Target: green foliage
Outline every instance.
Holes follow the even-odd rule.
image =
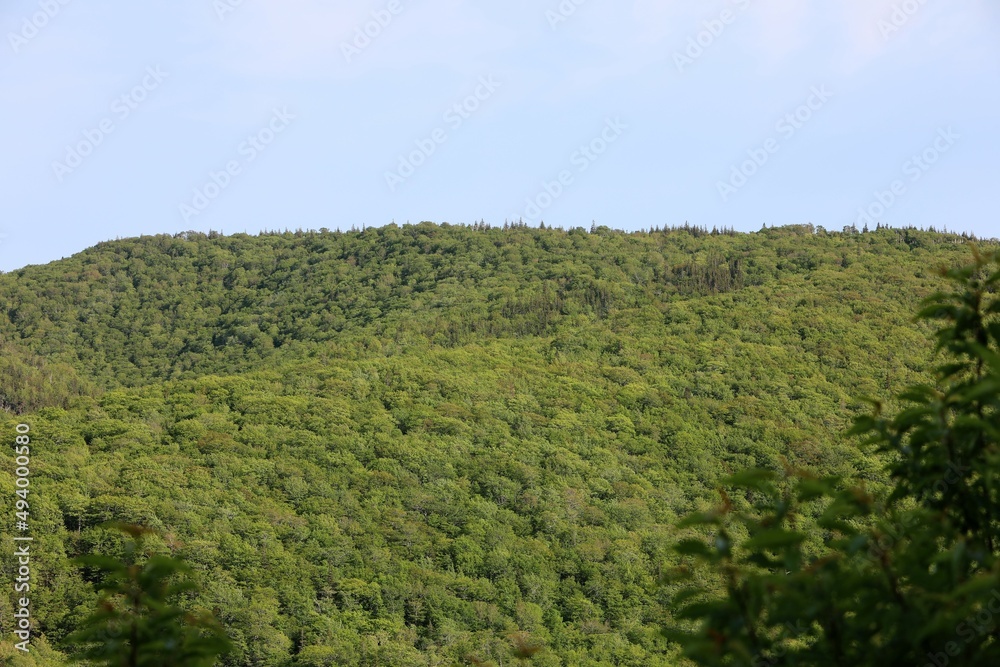
[[[34,412],[45,407],[69,407],[74,398],[93,395],[97,392],[91,383],[81,379],[71,365],[64,363],[53,364],[17,345],[5,342],[0,338],[0,377],[3,381],[0,391],[0,410],[17,413]]]
[[[739,234],[686,230],[646,232],[470,228],[424,224],[356,232],[154,236],[102,244],[68,259],[0,276],[0,338],[17,347],[20,367],[69,369],[95,387],[51,388],[69,372],[45,373],[33,400],[10,410],[32,428],[32,506],[35,633],[61,649],[98,602],[89,582],[67,559],[92,552],[124,559],[124,544],[99,526],[106,521],[136,522],[158,530],[157,552],[184,558],[204,586],[185,593],[185,605],[214,609],[234,645],[221,666],[505,664],[656,667],[677,664],[676,649],[660,634],[667,594],[657,581],[679,558],[670,552],[670,529],[679,515],[708,508],[708,491],[729,474],[750,466],[808,468],[820,477],[858,477],[879,491],[887,482],[880,453],[862,451],[838,437],[863,406],[854,399],[928,381],[929,325],[909,319],[919,300],[944,284],[927,266],[962,262],[968,254],[958,236],[899,230],[837,235],[803,227]],[[0,573],[9,581],[12,543],[0,522]],[[22,376],[1,366],[0,387],[16,393]],[[0,468],[0,504],[13,497],[13,476]],[[9,637],[8,601],[0,595],[0,632]]]
[[[0,643],[0,663],[6,667],[66,667],[67,659],[64,654],[54,649],[49,643],[46,637],[42,635],[33,639],[30,651],[26,653],[17,649],[10,643]]]
[[[96,611],[82,621],[79,628],[68,639],[69,644],[78,646],[77,658],[89,665],[113,667],[195,667],[212,665],[218,655],[229,651],[230,643],[224,631],[210,614],[188,612],[170,602],[174,598],[197,587],[192,581],[183,577],[190,570],[181,560],[156,553],[142,558],[142,540],[148,530],[139,526],[121,525],[120,529],[132,538],[125,546],[125,561],[101,555],[80,556],[74,562],[92,569],[99,580],[98,589],[101,593]]]
[[[698,623],[694,629],[669,633],[683,645],[686,655],[702,665],[857,665],[918,664],[984,666],[1000,663],[1000,560],[998,556],[1000,448],[1000,302],[1000,254],[977,255],[975,265],[943,271],[955,290],[932,294],[919,317],[941,322],[936,345],[947,357],[937,369],[935,384],[916,385],[901,394],[902,407],[891,417],[877,401],[873,414],[857,418],[853,433],[866,436],[866,444],[884,456],[892,493],[879,494],[837,478],[821,478],[801,470],[788,470],[783,477],[768,471],[749,471],[730,477],[725,483],[740,492],[714,511],[691,517],[680,526],[711,526],[714,534],[710,542],[691,537],[679,543],[676,550],[690,561],[675,572],[675,583],[688,582],[673,597],[679,617]]]

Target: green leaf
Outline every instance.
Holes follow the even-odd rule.
[[[743,546],[749,550],[755,550],[764,549],[773,551],[800,544],[806,539],[806,536],[800,533],[781,529],[770,529],[753,535]]]
[[[750,469],[728,476],[721,481],[724,485],[742,488],[747,488],[762,491],[769,491],[773,488],[772,483],[778,476],[772,471],[764,469]]]
[[[674,548],[677,553],[688,556],[697,556],[708,559],[716,558],[717,554],[708,547],[703,541],[696,539],[685,539],[678,543]]]

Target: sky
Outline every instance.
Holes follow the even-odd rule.
[[[1000,236],[997,202],[1000,150],[1000,4],[995,0],[687,0],[358,0],[5,0],[0,7],[0,271],[57,260],[108,239],[188,230],[256,233],[262,230],[335,229],[424,221],[502,225],[506,219],[567,228],[596,224],[624,230],[684,224],[752,231],[768,226],[810,223],[837,232],[850,225],[918,226]]]

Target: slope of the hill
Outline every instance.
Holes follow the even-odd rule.
[[[586,341],[601,333],[630,335],[637,319],[650,334],[661,338],[700,336],[708,343],[736,327],[722,311],[734,306],[767,317],[780,312],[781,320],[736,331],[742,340],[786,345],[796,338],[805,353],[837,353],[821,345],[859,347],[862,341],[839,339],[883,330],[907,317],[907,306],[933,283],[933,265],[967,253],[958,237],[896,230],[865,234],[809,234],[806,227],[774,229],[755,234],[617,233],[600,227],[595,233],[524,228],[479,230],[424,224],[400,228],[392,226],[355,233],[300,233],[252,237],[191,234],[137,238],[104,243],[64,260],[0,275],[0,337],[19,344],[50,362],[67,362],[105,388],[246,369],[277,358],[300,355],[317,343],[327,343],[352,356],[391,355],[397,350],[430,345],[450,347],[482,340],[529,336],[550,337],[557,347],[570,339]],[[663,356],[655,341],[640,340],[646,351]],[[852,319],[861,326],[844,329]]]
[[[164,547],[186,556],[207,582],[196,601],[217,610],[237,643],[229,665],[435,665],[475,658],[510,663],[511,633],[524,632],[547,647],[533,658],[539,665],[673,665],[659,631],[666,619],[657,576],[670,562],[671,521],[703,501],[720,475],[747,466],[807,465],[823,471],[870,476],[871,461],[840,436],[862,395],[887,395],[921,378],[931,352],[926,330],[911,320],[918,299],[940,286],[934,267],[965,262],[970,253],[959,237],[907,230],[835,235],[788,227],[748,235],[458,228],[423,225],[352,233],[151,237],[102,244],[68,259],[0,276],[0,335],[12,353],[0,379],[9,416],[2,433],[30,423],[33,437],[34,620],[54,645],[72,629],[94,599],[90,585],[64,562],[67,555],[114,548],[116,541],[94,526],[109,519],[147,523],[169,535]],[[0,572],[12,577],[12,542],[0,523]],[[9,466],[0,473],[3,510],[14,496]],[[10,637],[10,601],[0,596],[0,632]]]

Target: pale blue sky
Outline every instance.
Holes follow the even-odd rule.
[[[255,231],[267,229],[368,226],[421,221],[503,224],[505,217],[568,227],[602,224],[624,229],[685,223],[741,229],[809,222],[837,230],[859,219],[859,207],[888,225],[934,226],[998,237],[997,199],[1000,150],[1000,5],[993,0],[843,0],[825,3],[796,0],[505,0],[381,0],[350,2],[300,0],[6,0],[0,8],[0,125],[2,129],[0,270],[51,261],[112,237],[190,230]],[[351,42],[377,19],[367,28],[376,37]]]

